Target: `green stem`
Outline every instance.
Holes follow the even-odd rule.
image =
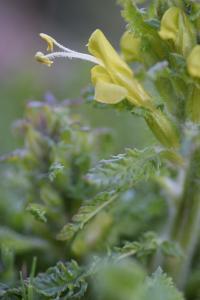
[[[184,257],[180,259],[167,259],[166,266],[167,269],[171,274],[174,278],[180,288],[184,288],[189,273],[192,260],[199,237],[200,219],[200,186],[199,182],[200,176],[200,149],[193,149],[191,156],[187,174],[186,176],[184,190],[179,203],[170,235],[171,239],[179,243],[184,253]]]

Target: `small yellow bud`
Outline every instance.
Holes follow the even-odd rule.
[[[42,33],[40,33],[40,37],[47,43],[47,51],[52,52],[53,50],[53,48],[55,41],[52,37],[46,34]]]
[[[172,40],[175,46],[177,52],[178,52],[184,55],[182,56],[187,56],[196,42],[196,38],[194,28],[188,17],[180,8],[176,7],[170,7],[165,13],[162,18],[161,23],[161,27],[159,33],[160,37],[165,40]]]
[[[189,74],[194,77],[200,78],[200,45],[196,45],[192,50],[187,59],[187,66]]]
[[[120,45],[123,57],[126,61],[140,61],[141,51],[140,52],[141,44],[141,40],[139,37],[135,37],[133,33],[126,31],[122,36],[120,43]]]
[[[35,59],[40,63],[47,65],[49,68],[53,63],[53,61],[52,61],[41,52],[37,52],[35,55]]]
[[[165,40],[172,40],[175,42],[176,40],[179,28],[178,21],[180,10],[180,9],[176,7],[172,7],[166,11],[162,18],[161,23],[161,28],[159,32],[160,37]]]

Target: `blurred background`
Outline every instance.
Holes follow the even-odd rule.
[[[90,72],[91,64],[86,62],[78,61],[57,60],[52,68],[48,68],[35,62],[34,57],[36,51],[45,51],[46,45],[39,38],[38,33],[43,32],[48,34],[54,37],[68,47],[78,51],[87,52],[86,44],[90,35],[97,27],[104,31],[104,32],[115,48],[119,50],[119,40],[125,28],[125,24],[120,13],[120,7],[116,5],[116,0],[56,0],[1,0],[0,13],[0,103],[1,107],[0,114],[0,154],[4,153],[17,147],[17,141],[12,132],[12,125],[13,121],[23,116],[24,109],[27,101],[32,100],[42,100],[47,92],[53,93],[58,100],[67,99],[79,99],[81,96],[81,91],[90,84]],[[100,110],[88,104],[84,104],[79,110],[85,117],[87,122],[93,126],[113,127],[116,143],[116,151],[120,151],[127,146],[132,146],[142,147],[150,141],[154,141],[152,136],[142,120],[135,118],[127,113],[117,113],[111,109],[107,110]]]

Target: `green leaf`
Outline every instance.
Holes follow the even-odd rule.
[[[76,233],[80,230],[93,218],[102,210],[105,208],[115,200],[118,194],[113,192],[105,192],[99,194],[94,198],[91,200],[84,203],[80,208],[77,214],[73,216],[72,222],[65,225],[61,231],[58,235],[58,239],[61,240],[69,240],[73,238]]]
[[[30,236],[26,236],[18,233],[8,228],[4,227],[0,227],[0,244],[12,249],[13,250],[18,253],[22,253],[24,252],[31,251],[34,249],[43,250],[47,250],[49,246],[47,242],[39,238],[37,238]]]
[[[41,222],[46,223],[47,221],[46,215],[45,217],[46,211],[45,206],[39,204],[31,203],[33,204],[29,204],[27,208],[25,209],[29,212],[35,217],[35,219]]]
[[[61,163],[57,162],[54,162],[50,167],[49,173],[49,177],[50,181],[54,181],[54,180],[58,174],[62,173],[64,171],[64,167]]]
[[[117,259],[120,260],[133,255],[137,255],[139,257],[150,255],[156,251],[159,248],[160,244],[159,238],[157,236],[154,232],[146,232],[138,242],[137,241],[131,242],[125,242],[124,246],[122,248],[118,248],[116,247],[115,249],[119,255]]]
[[[0,299],[3,300],[17,300],[21,299],[20,294],[21,294],[20,289],[16,288],[11,288],[7,285],[3,283],[0,283]]]
[[[164,255],[171,256],[181,257],[183,254],[180,248],[176,243],[166,240],[162,241],[156,233],[152,232],[147,232],[138,240],[140,241],[129,242],[131,241],[125,242],[125,243],[123,247],[119,248],[115,247],[114,250],[116,251],[117,255],[117,260],[120,260],[133,255],[139,257],[144,257],[150,255],[151,255],[157,251],[157,250],[161,249]]]
[[[154,26],[151,25],[151,21],[149,24],[147,21],[146,23],[144,10],[138,8],[131,0],[127,0],[124,5],[124,9],[122,13],[123,16],[128,23],[129,25],[130,30],[134,32],[137,36],[141,37],[145,37],[146,35],[153,34],[157,33],[154,27]]]
[[[108,160],[103,160],[99,162],[95,168],[91,170],[87,177],[89,181],[97,185],[98,186],[105,187],[109,189],[125,190],[130,188],[142,180],[147,180],[158,173],[161,166],[161,162],[159,153],[153,148],[147,148],[143,150],[131,149],[127,149],[125,153],[114,156]]]
[[[183,253],[180,247],[176,242],[169,241],[165,240],[167,241],[163,241],[161,245],[161,249],[164,255],[170,256],[183,257]]]
[[[182,300],[184,299],[181,293],[177,290],[173,284],[172,279],[166,276],[168,275],[164,274],[160,268],[158,268],[156,272],[149,278],[147,280],[145,286],[145,293],[144,300],[161,300],[159,299],[166,300]]]
[[[143,283],[145,279],[146,275],[146,271],[138,264],[134,260],[128,259],[117,263],[110,261],[106,263],[102,262],[98,269],[96,274],[94,274],[93,278],[93,283],[95,295],[94,295],[93,299],[112,300],[144,300],[140,296],[140,291],[143,287]]]
[[[58,262],[56,266],[50,268],[44,273],[40,274],[32,280],[33,287],[37,293],[42,295],[52,300],[60,299],[61,295],[63,298],[61,299],[73,299],[82,297],[84,295],[87,288],[87,284],[85,280],[85,274],[75,261],[72,261],[67,263]]]

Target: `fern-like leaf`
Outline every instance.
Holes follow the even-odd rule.
[[[146,180],[155,175],[159,171],[161,164],[160,156],[154,148],[148,148],[142,151],[134,149],[127,149],[125,154],[121,154],[114,156],[108,160],[104,160],[100,161],[95,168],[91,170],[87,177],[89,181],[90,181],[98,186],[104,187],[109,189],[122,190],[126,190],[133,187],[136,183],[142,180]]]
[[[144,300],[161,300],[159,299],[166,300],[182,300],[184,299],[182,294],[177,290],[173,284],[172,279],[168,277],[167,277],[166,273],[165,275],[159,267],[156,272],[149,278],[147,280],[145,286],[146,292],[145,290],[145,295]]]
[[[33,279],[33,288],[38,294],[53,300],[60,299],[61,295],[63,298],[61,299],[72,299],[79,298],[83,296],[87,288],[87,284],[84,278],[85,276],[83,271],[78,265],[75,261],[72,261],[67,263],[58,262],[56,266],[50,268],[44,273],[39,274],[38,276]]]
[[[80,230],[93,218],[103,209],[113,202],[116,198],[118,194],[113,192],[105,192],[99,194],[93,199],[90,201],[85,202],[80,208],[78,212],[73,218],[71,223],[66,224],[58,235],[58,239],[61,240],[71,240],[78,231]]]
[[[115,247],[114,251],[115,249],[117,256],[117,260],[119,260],[132,256],[143,257],[154,254],[156,251],[160,249],[163,254],[167,256],[174,256],[179,257],[183,255],[182,251],[181,250],[175,242],[168,241],[166,240],[162,240],[156,233],[152,232],[147,232],[138,240],[140,241],[129,242],[131,241],[125,242],[124,246],[120,248],[116,247]]]

